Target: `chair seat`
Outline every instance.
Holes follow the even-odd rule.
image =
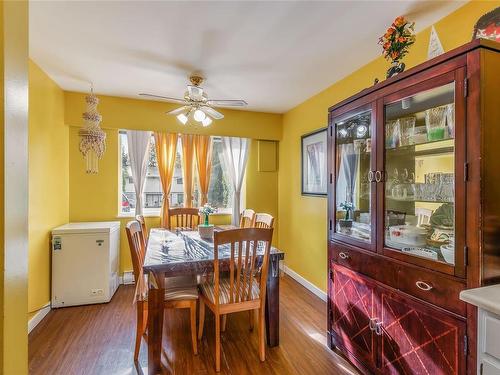
[[[180,276],[176,277],[170,277],[165,279],[165,301],[184,300],[197,300],[199,295],[196,281],[196,277],[188,276]],[[147,301],[148,298],[147,293],[145,289],[136,300]]]
[[[230,283],[229,279],[221,278],[219,285],[219,303],[222,304],[234,303],[236,300],[236,283],[234,284],[233,295],[233,300],[231,303]],[[200,285],[200,289],[203,295],[207,298],[213,303],[215,303],[215,284],[212,282],[206,282],[201,284]],[[246,300],[252,300],[259,299],[260,295],[260,288],[257,281],[254,277],[252,280],[251,296]],[[248,293],[248,281],[245,285],[246,293]],[[241,282],[240,289],[243,287]],[[245,293],[240,293],[240,296],[244,294]]]
[[[194,300],[198,299],[198,289],[196,284],[191,286],[183,286],[170,288],[166,289],[165,294],[165,301],[184,300]]]

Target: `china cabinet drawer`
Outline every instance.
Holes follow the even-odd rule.
[[[458,298],[460,293],[465,288],[465,284],[445,277],[435,273],[430,272],[426,272],[421,269],[417,269],[412,267],[400,266],[398,281],[398,289],[406,293],[463,316],[466,316],[466,304]]]
[[[331,243],[332,249],[333,247],[332,256],[333,260],[338,264],[360,273],[373,279],[395,288],[397,287],[398,268],[394,263],[390,263],[379,257],[370,255],[361,251],[355,250],[354,248]]]

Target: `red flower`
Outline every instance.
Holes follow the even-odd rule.
[[[403,16],[400,16],[395,19],[394,24],[397,28],[398,27],[405,25],[407,22]]]

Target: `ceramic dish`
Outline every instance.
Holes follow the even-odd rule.
[[[418,247],[405,247],[401,249],[403,252],[422,257],[429,258],[435,260],[439,259],[438,258],[438,254],[436,251]]]

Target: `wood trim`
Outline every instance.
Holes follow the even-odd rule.
[[[28,334],[44,319],[51,310],[51,307],[50,303],[48,303],[45,305],[37,311],[35,315],[28,321]]]
[[[302,276],[290,268],[286,266],[284,268],[285,275],[286,274],[296,281],[305,288],[322,300],[326,302],[327,300],[327,293],[326,293],[312,283]]]

